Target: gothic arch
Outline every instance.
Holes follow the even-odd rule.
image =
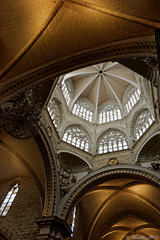
[[[138,157],[142,149],[148,141],[154,137],[155,136],[159,134],[160,134],[160,130],[159,130],[154,133],[144,141],[139,149],[139,150],[136,155],[135,160],[135,164],[138,160]]]
[[[104,133],[103,131],[97,139],[97,144],[96,142],[97,149],[97,153],[102,154],[100,153],[114,152],[120,150],[128,149],[129,147],[128,138],[127,136],[122,130],[114,128],[108,128]]]
[[[93,172],[86,176],[73,186],[69,193],[65,196],[60,205],[59,210],[59,217],[63,217],[62,218],[67,220],[68,217],[71,210],[73,206],[77,204],[84,195],[85,194],[98,184],[100,184],[108,180],[118,178],[128,178],[141,180],[147,183],[149,183],[159,188],[160,186],[160,179],[159,174],[148,169],[143,167],[132,165],[114,165],[116,166],[105,167],[97,170]]]
[[[145,111],[146,110],[150,110],[147,108],[142,108],[140,109],[134,113],[131,123],[130,136],[132,136],[133,140],[134,138],[134,130],[137,118],[141,112]]]
[[[91,170],[92,168],[92,167],[91,163],[82,156],[81,157],[78,153],[68,150],[59,150],[58,149],[57,154],[62,153],[69,153],[76,156],[80,158],[88,165]]]
[[[85,128],[80,124],[73,124],[69,125],[65,128],[64,133],[62,139],[62,140],[87,152],[90,152],[91,146],[91,136]],[[82,139],[81,137],[81,141],[78,133],[78,131],[82,133],[83,137]],[[76,140],[75,144],[72,144],[74,138],[76,138]],[[85,142],[84,146],[82,147],[80,147],[82,142]],[[77,144],[77,143],[79,140],[79,148]],[[70,140],[69,137],[71,136],[72,136]],[[86,147],[86,143],[87,143],[87,146],[89,147]],[[74,137],[74,133],[75,131],[75,136]],[[70,130],[70,134],[69,132]],[[74,129],[75,127],[75,130]]]

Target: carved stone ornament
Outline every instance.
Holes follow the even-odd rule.
[[[61,168],[59,166],[58,171],[59,178],[60,188],[60,197],[62,197],[67,193],[68,193],[73,184],[72,184],[70,176],[70,169],[69,169],[66,171],[65,171]]]
[[[52,217],[43,217],[39,219],[36,220],[36,222],[38,225],[40,229],[39,233],[36,238],[36,239],[47,240],[61,240],[65,239],[65,238],[70,236],[72,232],[66,221],[56,216]]]

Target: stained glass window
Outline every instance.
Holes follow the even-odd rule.
[[[56,128],[58,128],[60,123],[60,109],[59,105],[57,101],[53,99],[51,99],[47,107],[47,109],[52,120],[55,127]]]
[[[62,91],[65,99],[67,103],[67,105],[69,105],[71,100],[71,84],[69,80],[63,80],[62,83]]]
[[[1,205],[0,210],[0,215],[2,216],[6,216],[6,215],[8,212],[18,192],[19,188],[19,184],[17,182],[8,192],[6,196]]]
[[[93,111],[88,103],[82,100],[81,101],[77,101],[74,105],[72,113],[90,122],[94,121],[93,120]]]
[[[63,141],[64,141],[83,150],[87,152],[89,151],[89,142],[88,137],[87,137],[85,132],[79,127],[75,126],[71,127],[69,127],[65,132],[63,137]]]
[[[151,125],[153,123],[154,119],[149,110],[146,110],[141,113],[139,115],[136,122],[135,127],[135,131],[136,139],[138,140]]]
[[[114,105],[108,104],[99,111],[99,121],[100,125],[102,123],[104,123],[117,120],[122,118],[121,113],[121,112],[118,106]]]
[[[131,89],[130,89],[127,94],[126,103],[125,105],[126,107],[127,112],[129,113],[134,106],[136,104],[140,97],[141,92],[140,91],[140,90],[135,87]]]
[[[111,152],[127,149],[128,149],[128,142],[127,142],[125,134],[120,131],[116,130],[113,130],[108,132],[101,137],[98,143],[98,153],[101,154]]]

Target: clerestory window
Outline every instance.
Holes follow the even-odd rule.
[[[65,132],[63,137],[63,141],[64,141],[70,144],[87,152],[89,151],[89,141],[87,135],[86,137],[86,133],[79,127],[75,126],[73,127],[69,127]]]
[[[57,101],[53,99],[51,99],[47,107],[47,109],[52,120],[55,127],[56,128],[58,128],[60,123],[60,109],[59,105]]]
[[[136,139],[138,140],[145,132],[151,125],[153,123],[154,119],[149,110],[146,110],[141,113],[139,115],[136,122],[135,127],[135,131]]]
[[[135,88],[130,89],[127,94],[126,102],[125,106],[126,106],[127,113],[129,113],[134,106],[136,104],[140,97],[141,92],[140,91],[138,88],[134,87]]]
[[[106,105],[106,106],[102,108],[99,112],[99,122],[100,124],[103,123],[109,122],[121,119],[122,118],[121,113],[121,112],[118,106],[109,104]]]
[[[128,149],[128,142],[127,142],[125,134],[120,131],[116,130],[111,130],[113,131],[108,131],[107,133],[102,136],[98,142],[98,153],[100,154],[112,152],[121,150]]]
[[[71,90],[72,92],[71,88],[71,84],[69,80],[64,80],[63,78],[62,85],[62,91],[65,99],[67,103],[67,105],[69,105],[71,100]]]
[[[6,216],[6,215],[8,212],[18,192],[19,188],[19,184],[17,182],[8,192],[0,207],[0,215],[2,216]]]
[[[84,101],[80,100],[81,101],[77,101],[74,105],[72,112],[74,114],[90,122],[94,121],[93,120],[93,111],[88,103]]]

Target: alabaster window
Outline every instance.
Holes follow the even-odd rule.
[[[99,121],[100,125],[102,123],[104,123],[120,119],[122,118],[121,113],[121,112],[118,106],[114,105],[112,105],[108,104],[99,111]]]
[[[73,212],[72,219],[72,223],[71,228],[72,232],[71,237],[73,237],[74,229],[75,225],[76,213],[76,207],[74,207]]]
[[[19,188],[19,184],[17,182],[8,192],[0,207],[0,215],[2,216],[6,216],[6,215],[8,212],[18,192]]]
[[[149,110],[146,110],[141,113],[139,115],[136,122],[135,127],[135,131],[136,139],[138,140],[151,125],[153,123],[154,119]]]
[[[125,134],[117,130],[113,130],[108,132],[102,136],[98,143],[98,153],[101,154],[111,152],[127,149],[128,149],[128,145]]]
[[[56,100],[52,99],[49,103],[47,109],[52,120],[55,127],[56,128],[58,128],[60,123],[60,110],[58,102]]]
[[[140,97],[141,92],[140,91],[140,90],[135,87],[131,89],[130,89],[127,94],[126,103],[125,105],[126,107],[127,112],[129,113],[134,106],[136,104]]]
[[[63,141],[64,141],[83,150],[87,152],[89,151],[89,142],[88,137],[87,137],[85,132],[83,130],[76,126],[72,127],[69,127],[65,132],[63,137]]]
[[[72,92],[71,88],[71,84],[69,80],[63,80],[62,83],[62,91],[65,99],[67,103],[67,105],[69,105],[71,100],[71,90]]]
[[[87,102],[80,100],[82,101],[77,101],[74,105],[72,112],[74,114],[90,122],[94,121],[93,120],[93,111],[92,111],[90,106]]]

